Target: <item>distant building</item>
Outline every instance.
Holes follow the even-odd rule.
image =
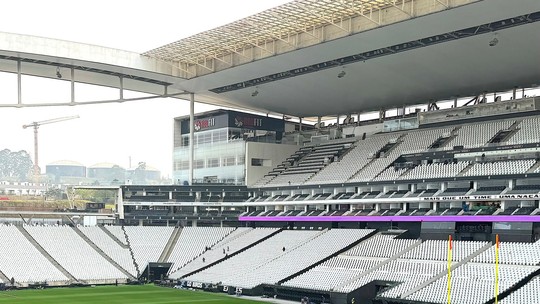
[[[87,177],[95,184],[104,185],[121,184],[125,183],[126,170],[118,165],[111,163],[98,163],[91,166],[87,168]]]
[[[0,195],[18,195],[16,196],[29,195],[35,196],[43,195],[47,189],[47,185],[42,183],[20,182],[0,181]]]
[[[220,109],[197,114],[193,120],[194,138],[193,183],[217,183],[237,185],[249,185],[253,184],[271,170],[274,166],[293,153],[297,148],[294,142],[283,144],[283,135],[290,127],[290,131],[294,131],[294,125],[286,123],[284,119],[280,119],[236,111]],[[189,184],[190,122],[189,116],[182,116],[174,119],[173,158],[173,179],[175,184]]]
[[[61,160],[46,165],[46,173],[49,178],[56,183],[63,183],[67,181],[71,181],[79,179],[83,180],[86,176],[86,172],[87,168],[82,164],[75,161],[65,160]]]
[[[161,180],[161,172],[156,168],[147,165],[142,168],[131,168],[126,170],[126,184],[159,184]]]

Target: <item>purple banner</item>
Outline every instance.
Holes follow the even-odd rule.
[[[378,222],[540,222],[540,215],[481,215],[473,216],[475,215],[435,216],[417,216],[411,215],[413,216],[243,216],[239,217],[240,221],[293,222]]]

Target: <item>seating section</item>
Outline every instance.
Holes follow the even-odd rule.
[[[346,181],[371,161],[373,155],[391,140],[396,138],[396,134],[382,134],[369,137],[364,140],[357,141],[353,148],[338,162],[333,162],[304,184],[336,183],[342,183]]]
[[[515,134],[513,134],[507,142],[510,144],[520,144],[533,143],[537,142],[540,137],[540,117],[536,116],[535,117],[527,118],[522,120],[517,127],[517,130]]]
[[[501,242],[499,248],[499,263],[513,265],[536,265],[540,264],[540,241],[534,242],[536,243]],[[482,263],[495,263],[495,246],[493,246],[472,260],[475,262]]]
[[[132,258],[130,254],[129,248],[121,246],[105,233],[101,228],[95,226],[93,227],[78,227],[79,230],[86,236],[96,245],[109,257],[117,263],[124,269],[137,278],[137,271]]]
[[[29,283],[46,282],[50,284],[59,283],[66,283],[70,280],[40,253],[25,237],[15,226],[7,225],[0,225],[1,244],[0,249],[0,270],[9,278],[14,278],[15,282],[25,287]]]
[[[171,268],[172,269],[180,268],[190,261],[203,253],[206,249],[211,247],[231,233],[235,229],[228,227],[224,228],[214,227],[184,227],[168,260],[168,262],[174,263]],[[242,232],[240,229],[238,233]]]
[[[25,226],[25,228],[32,237],[59,263],[70,273],[76,278],[87,281],[113,280],[117,279],[124,280],[128,278],[111,264],[80,237],[77,234],[72,227],[66,226]]]
[[[448,252],[448,241],[444,240],[427,240],[417,247],[408,252],[403,255],[403,258],[412,259],[418,259],[440,261],[446,261]],[[453,246],[452,261],[460,261],[469,256],[489,243],[485,242],[469,241],[453,241]]]
[[[351,256],[374,257],[381,257],[388,258],[400,252],[414,244],[417,241],[409,239],[395,239],[395,235],[377,235],[363,242],[357,246],[346,252],[344,255]]]
[[[454,177],[460,173],[463,169],[469,165],[469,162],[462,161],[455,163],[433,163],[425,165],[419,165],[408,171],[399,177],[403,180],[414,179],[437,178],[445,178]]]
[[[534,167],[536,173],[540,173],[540,167],[536,168],[534,160],[517,160],[480,162],[474,163],[470,160],[456,162],[450,161],[442,163],[423,164],[405,168],[393,165],[402,155],[425,152],[435,149],[448,151],[483,147],[492,143],[502,144],[529,143],[537,142],[540,135],[537,130],[540,123],[540,117],[531,117],[518,121],[514,119],[498,120],[460,125],[451,127],[419,129],[406,132],[398,132],[375,134],[364,139],[355,141],[336,140],[320,145],[302,147],[290,157],[257,183],[254,187],[270,187],[350,183],[377,181],[387,181],[441,178],[452,178],[458,176],[479,176],[517,174],[522,174]]]
[[[494,162],[484,162],[476,163],[463,175],[468,176],[475,176],[496,175],[519,174],[523,174],[537,162],[533,159],[523,159],[521,160],[500,161]]]
[[[108,225],[103,227],[113,235],[123,244],[128,245],[124,231],[123,231],[121,226],[112,225]]]
[[[374,231],[370,229],[280,230],[276,228],[248,228],[188,227],[182,229],[169,260],[180,266],[171,273],[170,278],[207,283],[219,283],[228,286],[252,288],[262,284],[280,284],[284,286],[324,291],[350,292],[375,280],[387,281],[395,284],[378,292],[379,300],[431,303],[446,303],[448,242],[444,240],[431,240],[401,239],[396,234],[380,233],[370,236]],[[82,237],[75,228],[67,226],[22,226],[0,225],[2,240],[0,265],[1,277],[14,278],[19,287],[42,282],[52,285],[65,285],[72,283],[71,276],[84,283],[95,284],[125,282],[128,278],[109,262],[110,258],[131,274],[137,275],[128,247],[120,244],[100,227],[77,227],[89,240],[101,249],[108,258],[103,256]],[[452,303],[485,303],[493,299],[495,276],[495,247],[488,242],[468,241],[454,241],[452,251]],[[499,248],[499,294],[505,293],[511,288],[516,290],[503,297],[501,303],[539,303],[540,276],[536,276],[540,270],[540,241],[533,243],[501,242]],[[148,261],[157,261],[173,232],[173,227],[138,227],[125,227],[128,243],[143,269]],[[121,239],[122,228],[106,227]],[[56,262],[70,274],[65,274],[51,262]],[[309,267],[313,267],[298,275],[292,276]],[[40,245],[47,254],[40,252]],[[49,261],[48,254],[54,259]]]
[[[514,187],[506,192],[506,194],[535,194],[540,192],[540,186],[538,185],[515,185]]]
[[[416,259],[414,260],[399,259],[385,259],[372,270],[365,273],[336,287],[336,290],[343,292],[349,292],[362,286],[374,280],[384,280],[402,283],[392,289],[395,294],[399,294],[416,286],[427,280],[437,273],[444,269],[444,263],[440,262],[425,261]],[[398,288],[397,291],[393,289]]]
[[[220,242],[192,260],[177,269],[174,269],[170,275],[170,278],[174,278],[178,279],[187,274],[233,254],[277,231],[277,228],[238,228],[233,232]]]
[[[484,303],[493,298],[494,292],[495,247],[491,246],[468,262],[458,267],[452,271],[452,299],[457,303]],[[539,251],[540,242],[532,243],[515,243],[501,242],[499,249],[499,293],[502,293],[528,275],[539,269],[540,256]],[[447,287],[447,275],[442,277],[404,299],[412,301],[421,301],[433,303],[446,303],[446,297],[444,293]],[[460,256],[464,256],[468,253],[457,248],[469,248],[464,251],[472,252],[481,243],[469,242],[467,247],[460,246],[454,241],[453,256],[458,255],[457,262]],[[432,257],[442,259],[443,253]],[[429,245],[424,252],[430,253]],[[381,295],[395,297],[395,295],[383,294]],[[462,245],[467,243],[461,241]]]
[[[465,148],[474,148],[482,146],[486,144],[501,130],[507,129],[516,122],[513,120],[496,120],[492,121],[465,125],[455,132],[458,134],[442,149],[446,150],[450,150],[457,146],[462,146]]]
[[[388,281],[398,283],[393,287],[382,291],[380,296],[386,298],[400,298],[404,295],[446,271],[447,267],[447,241],[429,241],[422,242],[418,240],[406,239],[396,239],[394,235],[388,235],[378,234],[366,240],[349,250],[311,269],[306,272],[283,283],[284,286],[312,289],[327,291],[350,292],[375,280]],[[454,264],[486,248],[488,242],[454,241],[455,254],[453,258]]]
[[[451,285],[452,295],[452,303],[460,303],[469,304],[484,303],[490,300],[494,297],[494,285],[495,277],[494,264],[471,263],[467,263],[452,271]],[[405,298],[406,300],[427,302],[432,303],[447,303],[447,291],[448,279],[446,275],[435,281],[435,282]],[[516,284],[521,279],[540,268],[537,266],[499,265],[499,294]]]
[[[252,288],[264,283],[275,284],[280,280],[297,272],[345,247],[350,244],[368,235],[373,230],[365,229],[333,229],[322,231],[283,231],[269,239],[251,248],[216,265],[186,278],[193,281],[212,283],[222,282],[222,284],[247,288]]]
[[[372,268],[393,256],[414,245],[418,241],[407,239],[395,239],[395,235],[385,235],[379,234],[362,242],[346,252],[341,254],[310,270],[284,283],[285,287],[286,286],[324,290],[328,291],[347,283],[358,277],[367,270]]]
[[[348,139],[344,140],[338,140],[325,143],[318,145],[303,147],[263,178],[256,183],[253,187],[266,187],[287,186],[291,184],[301,184],[318,172],[333,162],[339,162],[340,156],[350,149],[355,140]]]
[[[540,303],[540,277],[537,276],[525,285],[519,289],[503,299],[498,302],[504,304],[512,304],[535,303]]]
[[[173,231],[174,227],[156,227],[134,226],[126,226],[125,229],[129,240],[129,244],[134,254],[135,260],[139,267],[140,271],[144,271],[144,270],[149,262],[157,262],[171,235]]]
[[[381,262],[381,259],[369,259],[350,257],[340,255],[329,260],[299,276],[296,277],[282,284],[285,286],[318,290],[329,291],[333,289],[334,287],[355,277]]]
[[[436,129],[424,130],[405,134],[400,137],[397,144],[384,153],[384,155],[374,160],[367,165],[348,181],[352,182],[363,182],[370,181],[394,162],[397,158],[403,154],[407,154],[424,151],[436,140],[440,137],[440,135],[450,131],[449,127],[442,129]]]

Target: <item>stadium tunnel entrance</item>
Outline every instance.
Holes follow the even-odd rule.
[[[151,282],[156,281],[160,281],[166,278],[168,272],[172,265],[172,263],[167,263],[149,262],[145,270],[140,274],[139,280],[145,282],[143,281]]]

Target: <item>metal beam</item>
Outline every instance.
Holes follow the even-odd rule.
[[[71,78],[70,83],[71,81],[71,103],[75,103],[75,71],[73,67],[70,70],[71,74]]]
[[[194,93],[190,93],[190,123],[189,144],[189,182],[188,180],[189,185],[193,185],[194,169],[194,106],[195,100]]]
[[[22,105],[22,79],[21,66],[21,62],[19,59],[17,62],[17,92],[18,100],[17,104],[20,105]]]
[[[104,100],[81,102],[52,103],[30,104],[23,104],[25,103],[17,104],[0,104],[0,108],[9,108],[15,107],[22,108],[29,107],[27,108],[34,107],[47,107],[66,106],[89,105],[96,104],[119,103],[134,101],[147,100],[155,99],[160,98],[166,98],[189,94],[185,92],[169,94],[141,97],[124,99],[108,100]]]

